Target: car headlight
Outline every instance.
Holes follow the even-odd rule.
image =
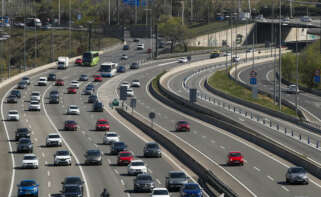
[[[37,187],[34,187],[33,190],[35,193],[37,191]]]

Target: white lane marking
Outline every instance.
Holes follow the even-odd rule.
[[[92,141],[92,138],[90,137],[87,138],[89,139],[87,140]]]
[[[39,140],[36,138],[34,138],[35,142],[37,142]]]
[[[45,165],[48,165],[48,161],[45,161]]]
[[[131,197],[132,196],[128,193],[127,192],[127,197]]]
[[[116,169],[114,169],[114,172],[117,174],[119,174],[119,171]]]
[[[156,182],[161,185],[161,183],[159,179],[156,179]]]
[[[52,187],[51,186],[51,182],[49,180],[48,182],[48,188]]]
[[[107,159],[108,163],[111,164],[111,160],[109,159]]]
[[[225,149],[225,147],[224,146],[220,146],[221,149]]]
[[[23,116],[26,117],[26,114],[24,112]]]
[[[272,181],[274,181],[274,178],[269,175],[266,177]]]
[[[215,140],[211,140],[211,143],[214,143],[212,144],[216,143]]]
[[[260,169],[255,166],[253,167],[256,171],[260,172],[262,170]]]
[[[46,93],[50,88],[53,85],[50,85],[44,92],[42,96],[42,100],[43,110],[46,116],[53,128],[54,128],[61,138],[65,145],[70,151],[77,163],[81,163],[80,162],[78,158],[71,148],[67,142],[61,134],[59,130],[58,130],[56,126],[48,114],[48,113],[45,106],[44,97],[45,99],[44,95],[46,95]],[[88,186],[88,182],[85,175],[84,171],[81,165],[77,166],[79,167],[81,174],[85,183],[86,196],[89,197],[90,197],[90,191]]]
[[[285,191],[289,192],[289,188],[288,190],[285,186],[281,186],[281,189],[282,187]]]
[[[29,121],[27,118],[26,120],[27,124]]]
[[[4,127],[9,146],[9,151],[12,153],[13,153],[12,143],[11,143],[7,127],[5,122],[3,106],[4,104],[4,98],[8,95],[10,91],[16,87],[14,86],[8,90],[4,96],[1,101],[1,115],[3,122],[2,120]],[[10,186],[9,190],[8,197],[11,197],[12,195],[13,188],[15,177],[15,165],[14,154],[9,154],[11,155],[12,168],[11,179]]]
[[[121,183],[124,187],[125,183],[123,180],[124,179],[121,179]]]
[[[151,175],[153,172],[149,167],[148,170]]]
[[[202,138],[205,139],[207,137],[203,135]]]
[[[95,145],[94,143],[95,147],[99,147],[98,146],[95,142]]]
[[[47,171],[48,178],[50,175],[50,171]]]
[[[43,158],[45,158],[45,153],[43,152],[41,153]]]
[[[32,128],[30,124],[28,124],[28,126],[31,130]]]
[[[243,158],[244,163],[248,163],[248,161],[244,159]]]

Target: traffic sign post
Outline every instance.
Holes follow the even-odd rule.
[[[132,114],[134,110],[135,107],[136,109],[136,98],[132,98],[130,104],[131,109],[132,107]]]
[[[257,82],[256,78],[250,78],[250,84],[252,85],[256,85],[257,83]]]
[[[124,101],[128,100],[127,99],[127,87],[126,86],[122,86],[120,87],[120,91],[119,96],[120,94],[120,99],[122,102],[122,109],[124,106]]]
[[[320,83],[320,69],[317,69],[315,72],[314,79],[315,84],[316,83]]]
[[[190,103],[194,103],[197,102],[197,89],[193,88],[194,89],[190,89],[189,92]]]
[[[149,117],[151,120],[151,126],[153,129],[153,122],[156,116],[157,115],[153,112],[151,112],[149,113]]]

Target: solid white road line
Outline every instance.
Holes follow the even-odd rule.
[[[255,166],[253,167],[256,171],[260,172],[261,170]]]
[[[281,186],[281,189],[282,187],[285,191],[289,192],[289,188],[288,190],[285,186]]]
[[[266,177],[272,181],[274,181],[274,178],[269,175]]]

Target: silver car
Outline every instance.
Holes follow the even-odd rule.
[[[98,165],[102,165],[102,152],[99,150],[89,150],[85,153],[84,157],[85,155],[85,164],[87,165],[91,165],[95,164]]]
[[[305,170],[303,167],[290,167],[287,172],[286,175],[286,183],[290,184],[294,184],[299,183],[307,184],[309,183],[309,179]]]

